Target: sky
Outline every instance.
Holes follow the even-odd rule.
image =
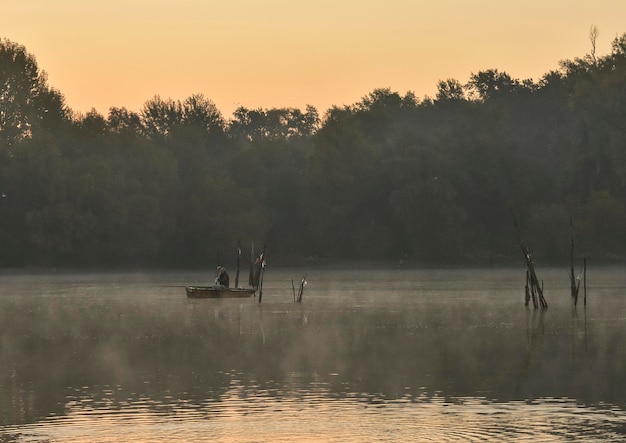
[[[492,68],[516,78],[538,80],[547,72],[558,69],[560,60],[579,58],[591,52],[590,27],[598,28],[596,55],[608,55],[612,39],[626,33],[626,0],[318,0],[0,0],[0,36],[25,46],[47,74],[49,84],[62,93],[69,108],[83,114],[93,109],[106,116],[110,107],[124,107],[137,112],[154,96],[181,101],[195,93],[212,100],[227,119],[236,108],[316,107],[320,115],[333,106],[353,105],[377,88],[388,88],[403,95],[411,91],[419,98],[436,96],[437,81],[452,78],[466,84],[472,74]]]

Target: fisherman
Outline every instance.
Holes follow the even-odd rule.
[[[215,280],[215,285],[218,286],[222,286],[228,288],[229,286],[229,276],[224,267],[220,266],[218,266],[217,271],[217,276]]]

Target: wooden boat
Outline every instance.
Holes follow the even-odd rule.
[[[243,298],[252,296],[255,292],[255,290],[251,288],[229,288],[217,286],[186,286],[186,291],[187,297],[194,298]]]
[[[194,298],[244,298],[254,296],[258,288],[259,290],[259,302],[261,301],[262,295],[262,284],[261,286],[263,270],[265,266],[264,251],[258,259],[254,260],[254,248],[252,247],[251,253],[250,266],[249,287],[246,288],[238,287],[239,283],[241,248],[237,248],[237,269],[234,288],[228,287],[229,278],[224,267],[218,265],[215,285],[211,286],[185,286],[187,297]],[[226,277],[225,282],[220,284],[221,278],[225,274]]]

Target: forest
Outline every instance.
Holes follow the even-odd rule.
[[[523,263],[513,220],[520,225],[536,261],[543,263],[570,263],[570,223],[576,240],[576,256],[602,263],[626,260],[626,34],[614,38],[609,55],[595,55],[595,40],[590,54],[556,63],[559,69],[545,73],[540,80],[517,79],[495,68],[472,73],[465,84],[455,78],[438,81],[436,96],[419,98],[414,92],[399,93],[388,88],[374,89],[353,105],[331,107],[321,116],[315,107],[256,109],[239,108],[226,118],[210,99],[198,93],[182,100],[150,97],[138,112],[112,106],[105,117],[94,110],[80,114],[70,110],[61,91],[49,84],[44,70],[22,44],[0,39],[0,267],[211,267],[221,255],[233,254],[238,243],[266,248],[271,263],[322,263],[332,260],[386,260],[431,265]]]

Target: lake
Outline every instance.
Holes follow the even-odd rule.
[[[257,299],[187,299],[183,285],[206,284],[213,278],[206,272],[94,273],[0,273],[0,442],[365,442],[446,442],[505,441],[509,442],[626,441],[626,267],[588,267],[586,308],[581,295],[576,309],[570,298],[567,268],[537,269],[549,307],[545,312],[524,306],[525,268],[495,269],[273,269],[270,264],[265,275],[262,304]],[[301,303],[294,303],[292,287],[306,273],[308,282]]]

